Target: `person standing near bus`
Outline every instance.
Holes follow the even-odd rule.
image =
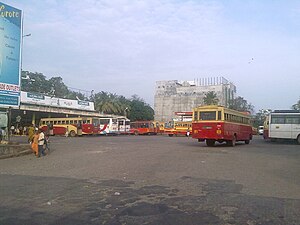
[[[42,156],[40,155],[45,156],[44,147],[45,139],[45,135],[44,133],[40,128],[38,132],[39,133],[38,142],[38,157]]]

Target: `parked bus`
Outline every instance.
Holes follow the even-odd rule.
[[[99,128],[99,120],[98,118],[90,117],[75,117],[71,118],[68,117],[64,118],[42,118],[40,121],[40,127],[44,132],[48,132],[50,136],[51,135],[66,135],[66,134],[72,137],[84,135],[89,134],[98,134]]]
[[[129,133],[130,127],[130,120],[124,117],[120,117],[116,118],[99,118],[100,127],[99,132],[99,134],[108,135],[113,135],[124,134]]]
[[[220,143],[225,142],[231,146],[235,146],[237,141],[243,141],[248,145],[252,139],[252,133],[251,118],[248,114],[241,112],[233,110],[221,106],[211,105],[208,106],[201,106],[193,109],[192,137],[196,139],[200,142],[202,141],[206,141],[207,146],[214,146],[216,141]]]
[[[154,121],[135,121],[130,123],[130,134],[138,135],[145,134],[151,134],[155,135],[157,134],[157,130],[156,125]]]
[[[170,136],[171,137],[175,135],[176,136],[187,136],[187,132],[190,132],[192,128],[192,121],[170,121],[167,125],[165,129],[164,133]]]
[[[275,111],[269,114],[268,121],[265,122],[268,126],[268,135],[267,137],[272,140],[281,139],[287,139],[296,140],[300,145],[300,111],[296,110],[275,110]]]

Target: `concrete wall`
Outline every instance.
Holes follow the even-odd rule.
[[[228,101],[234,97],[236,93],[236,88],[233,84],[229,82],[224,78],[207,78],[207,80],[203,79],[202,83],[193,81],[182,81],[180,82],[176,80],[164,81],[156,81],[155,93],[154,106],[155,116],[155,120],[160,121],[170,121],[175,116],[174,113],[184,111],[192,111],[193,108],[203,104],[203,99],[206,93],[210,91],[214,91],[216,93],[219,100],[219,105],[228,106]]]

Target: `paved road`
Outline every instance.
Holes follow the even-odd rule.
[[[191,138],[181,137],[149,136],[118,136],[114,137],[84,137],[76,138],[54,137],[51,143],[51,153],[45,157],[39,158],[29,155],[0,161],[0,224],[112,224],[116,225],[127,224],[139,225],[144,224],[185,225],[204,224],[300,224],[300,146],[292,142],[264,142],[261,137],[256,137],[250,145],[239,144],[233,148],[221,145],[212,148]]]

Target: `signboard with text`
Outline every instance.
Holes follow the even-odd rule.
[[[22,90],[21,95],[21,103],[27,104],[38,105],[39,105],[64,108],[74,109],[85,110],[94,111],[94,103],[92,102],[87,101],[83,101],[67,99],[52,97],[37,93],[23,92]]]
[[[22,11],[0,2],[0,108],[5,107],[18,107],[20,102],[20,67],[21,53],[22,23]]]

